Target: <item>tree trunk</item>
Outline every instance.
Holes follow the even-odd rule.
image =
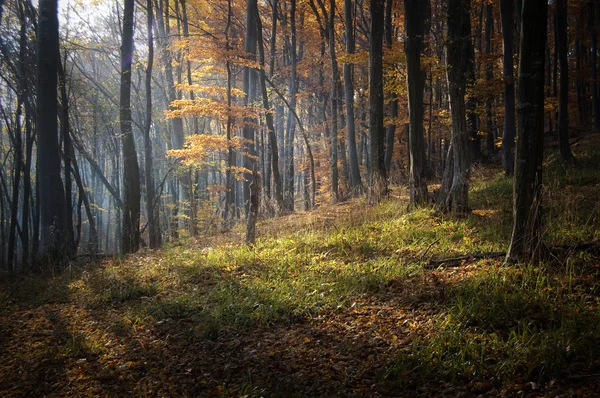
[[[254,127],[257,123],[254,118],[244,118],[243,136],[246,141],[245,154],[243,158],[243,165],[246,170],[244,174],[243,189],[243,198],[244,206],[247,212],[249,211],[250,187],[254,175],[252,171],[255,167],[256,159],[255,161],[256,152],[254,144],[255,134]],[[245,55],[249,61],[255,62],[257,46],[256,36],[257,36],[255,15],[257,6],[257,0],[247,0],[246,20]],[[256,70],[251,67],[245,66],[243,70],[243,90],[245,94],[244,105],[249,106],[256,100]]]
[[[492,41],[494,25],[493,12],[493,5],[489,2],[486,6],[485,29],[485,51],[488,57],[487,63],[485,67],[485,80],[489,86],[492,84],[493,76],[493,66],[491,58],[492,52]],[[489,95],[486,99],[486,147],[487,157],[491,157],[496,153],[494,132],[493,113],[493,109],[492,105],[493,99],[493,95]]]
[[[152,87],[151,82],[154,56],[154,52],[152,28],[154,22],[152,4],[152,0],[147,0],[147,16],[148,36],[147,40],[148,50],[148,54],[145,85],[146,93],[146,119],[144,135],[145,168],[146,180],[146,208],[148,220],[149,248],[156,249],[161,246],[161,237],[160,230],[159,215],[154,205],[155,199],[154,173],[152,147],[152,142],[150,137],[150,133],[152,121]]]
[[[452,182],[443,207],[456,213],[464,213],[468,211],[468,196],[470,165],[469,142],[469,135],[467,127],[465,101],[466,76],[469,60],[465,55],[470,53],[472,44],[471,40],[470,11],[470,0],[449,0],[448,15],[447,74],[450,105],[452,136],[453,164]]]
[[[66,210],[63,183],[61,177],[61,168],[57,118],[58,105],[57,98],[57,82],[59,58],[59,46],[57,4],[57,0],[40,0],[38,10],[37,61],[37,124],[37,141],[38,145],[37,170],[39,189],[40,217],[40,239],[39,250],[41,256],[54,260],[60,260],[65,257],[64,244]]]
[[[385,140],[384,119],[383,74],[383,42],[384,20],[384,0],[370,0],[371,28],[371,33],[369,43],[369,98],[370,114],[369,127],[371,138],[370,154],[371,158],[370,195],[370,203],[378,202],[382,196],[387,195],[387,177],[385,165],[384,140]]]
[[[588,26],[589,24],[591,42],[590,57],[591,83],[592,99],[593,130],[596,131],[600,130],[600,100],[598,91],[597,64],[597,35],[596,18],[598,18],[596,7],[597,1],[592,0],[588,2]]]
[[[295,130],[296,124],[294,118],[288,114],[286,133],[285,139],[286,143],[285,147],[286,151],[285,162],[285,185],[284,189],[285,193],[285,208],[289,211],[294,211],[294,177],[295,173],[294,166],[294,150]],[[296,23],[296,0],[291,0],[290,18],[291,40],[290,56],[291,60],[291,72],[289,80],[289,88],[291,109],[295,111],[296,107],[297,81],[297,46]]]
[[[430,17],[427,13],[428,8],[423,0],[404,0],[406,21],[405,25],[406,37],[405,41],[409,110],[409,146],[410,150],[409,175],[409,187],[410,207],[426,203],[427,197],[425,152],[424,145],[424,104],[425,71],[421,67],[421,54],[423,50],[426,22]]]
[[[513,228],[510,245],[507,254],[507,261],[529,260],[539,251],[541,215],[543,143],[544,125],[544,61],[546,41],[546,21],[547,5],[546,0],[523,0],[520,50],[518,80],[518,130],[516,150],[516,164],[514,186]]]
[[[133,51],[133,24],[134,0],[125,0],[125,6],[124,10],[121,52],[121,77],[120,100],[120,123],[122,139],[123,165],[123,198],[122,253],[135,253],[139,248],[140,238],[139,222],[140,218],[140,181],[139,168],[132,128],[130,101],[131,103],[131,75]]]
[[[569,141],[568,122],[568,102],[569,92],[568,63],[567,12],[566,0],[556,0],[556,19],[557,41],[558,54],[560,73],[559,96],[558,129],[560,155],[563,162],[566,166],[575,166],[575,159],[571,151]]]
[[[515,105],[513,55],[513,0],[501,0],[500,6],[501,10],[503,49],[504,98],[505,103],[504,126],[502,141],[502,160],[505,173],[508,176],[512,176],[514,172],[514,154],[513,152],[516,129],[515,122]]]
[[[393,122],[389,124],[386,130],[385,157],[385,166],[387,175],[390,175],[391,171],[391,166],[393,155],[394,142],[396,127],[396,119],[398,116],[398,100],[394,93],[394,99],[392,99],[390,109],[390,116]],[[385,40],[386,46],[391,50],[393,46],[393,26],[392,22],[393,16],[393,0],[386,0],[385,29]]]
[[[263,106],[266,111],[265,116],[267,124],[269,145],[269,150],[271,154],[271,167],[274,179],[273,191],[279,212],[284,208],[284,204],[279,167],[279,161],[277,140],[272,112],[270,112],[271,108],[267,92],[265,66],[265,58],[262,31],[262,22],[257,8],[255,12],[257,35],[257,40],[261,69],[259,70],[260,84]]]

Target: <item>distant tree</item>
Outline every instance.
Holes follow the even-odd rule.
[[[124,4],[121,55],[120,113],[120,122],[122,142],[123,162],[123,210],[122,253],[133,253],[139,249],[140,239],[140,174],[132,128],[131,99],[131,73],[133,57],[133,24],[134,0],[125,0]]]
[[[64,187],[61,177],[61,166],[57,116],[58,112],[58,83],[59,47],[57,0],[40,0],[38,10],[37,55],[37,145],[38,149],[37,164],[37,179],[39,187],[40,219],[40,239],[39,250],[41,256],[55,260],[62,260],[66,255],[64,244],[66,215]]]
[[[354,65],[350,62],[344,63],[344,79],[346,107],[346,118],[347,140],[348,158],[350,169],[350,176],[351,188],[355,190],[361,186],[361,179],[356,146],[356,134],[354,104]],[[355,43],[353,13],[354,3],[350,0],[345,0],[344,5],[346,44],[346,50],[349,55],[355,53]]]
[[[425,84],[425,72],[421,66],[421,54],[424,48],[424,38],[430,17],[430,9],[429,0],[404,0],[405,14],[405,46],[407,74],[409,110],[409,189],[410,205],[423,204],[427,201],[426,168],[424,138],[424,107],[423,100]]]
[[[463,213],[468,211],[468,196],[470,165],[469,140],[466,118],[465,97],[468,63],[472,44],[471,37],[470,8],[470,0],[448,0],[448,17],[447,72],[448,88],[450,104],[452,140],[451,144],[453,169],[444,174],[444,180],[441,185],[449,188],[447,192],[442,191],[439,200],[442,207],[457,213]]]
[[[518,124],[516,152],[516,163],[514,183],[513,231],[506,259],[510,262],[530,259],[539,251],[541,215],[543,142],[544,128],[544,83],[547,16],[547,0],[523,0],[518,79]]]
[[[556,0],[556,33],[558,54],[558,61],[560,72],[559,97],[558,129],[560,157],[565,165],[570,166],[575,165],[575,159],[572,153],[569,142],[568,121],[569,77],[568,49],[567,24],[567,9],[566,0]]]
[[[513,0],[501,0],[500,5],[501,11],[503,49],[504,98],[505,107],[504,118],[504,127],[502,139],[502,162],[506,176],[512,176],[514,172],[514,142],[516,133],[515,118],[515,104],[513,54],[513,35],[514,31],[513,26],[514,22],[513,13],[514,7]]]
[[[384,0],[370,0],[371,29],[369,43],[369,105],[370,109],[369,132],[371,137],[370,158],[371,166],[370,185],[369,189],[371,198],[369,199],[375,202],[379,200],[382,196],[387,195],[387,175],[385,165],[384,143],[385,139],[384,116],[383,73],[383,41],[384,19]]]

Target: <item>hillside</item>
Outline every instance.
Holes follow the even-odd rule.
[[[158,251],[145,251],[127,257],[73,263],[65,271],[48,270],[42,275],[16,275],[0,284],[0,394],[4,396],[388,396],[500,396],[592,396],[597,393],[600,356],[600,251],[596,245],[576,246],[600,240],[600,146],[597,134],[581,140],[573,148],[580,167],[564,171],[556,153],[551,153],[545,164],[544,240],[548,259],[538,264],[503,265],[503,257],[473,258],[471,254],[505,252],[510,236],[512,183],[499,169],[479,167],[474,170],[470,199],[472,214],[462,219],[448,216],[427,207],[407,213],[406,187],[393,187],[391,198],[372,208],[362,199],[259,222],[256,248],[243,246],[242,230],[178,244]]]

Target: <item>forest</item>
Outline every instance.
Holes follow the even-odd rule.
[[[600,385],[600,128],[599,48],[600,0],[0,0],[0,396],[43,396],[595,396]]]

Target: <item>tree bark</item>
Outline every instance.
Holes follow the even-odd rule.
[[[514,196],[513,217],[513,230],[506,260],[509,262],[530,260],[539,251],[541,215],[543,142],[544,126],[544,79],[545,65],[544,61],[546,41],[546,24],[547,2],[543,0],[523,0],[518,79],[518,130],[516,150],[516,164],[513,191]]]
[[[40,0],[38,10],[37,61],[37,124],[37,141],[38,145],[37,172],[39,188],[40,218],[40,242],[39,247],[40,255],[51,260],[61,260],[65,258],[64,245],[66,209],[63,183],[61,177],[61,167],[57,117],[58,108],[57,93],[57,82],[59,58],[59,46],[57,4],[57,0]]]
[[[123,167],[123,201],[122,250],[124,254],[136,252],[139,248],[140,240],[139,224],[140,216],[140,174],[132,128],[131,115],[131,75],[133,52],[133,24],[134,0],[125,0],[125,5],[123,17],[123,23],[121,53],[121,77],[120,100],[120,123],[122,139]]]
[[[255,12],[259,58],[261,67],[259,71],[260,84],[263,106],[265,110],[265,116],[268,130],[269,150],[271,153],[271,167],[274,179],[273,192],[279,212],[284,208],[284,204],[279,165],[278,146],[273,117],[267,92],[267,88],[265,66],[265,59],[262,30],[262,22],[257,8]]]
[[[383,41],[384,19],[384,0],[370,0],[371,30],[369,42],[369,100],[370,112],[369,129],[371,137],[370,156],[371,169],[369,193],[369,201],[373,203],[377,202],[388,193],[387,176],[385,165],[384,140],[385,140],[384,117],[383,72]]]
[[[559,95],[558,129],[559,143],[559,148],[561,159],[566,166],[575,166],[575,159],[570,149],[568,126],[569,122],[568,118],[569,80],[568,63],[567,12],[566,0],[556,0],[556,18],[557,42],[559,65],[560,72]]]
[[[513,8],[514,10],[513,0],[501,0],[500,4],[501,10],[502,31],[503,45],[503,62],[505,110],[504,117],[504,127],[502,139],[502,160],[505,173],[508,176],[512,176],[514,172],[514,142],[516,133],[515,118],[514,68],[513,67]]]
[[[154,57],[153,30],[153,24],[154,22],[152,0],[147,0],[147,16],[148,36],[147,38],[148,52],[145,87],[146,91],[146,119],[144,135],[145,168],[146,180],[146,208],[148,220],[149,248],[156,249],[161,246],[161,236],[160,231],[159,216],[154,206],[155,197],[154,174],[152,146],[150,135],[152,120],[152,87],[151,83]]]
[[[453,164],[452,181],[446,200],[441,206],[455,213],[464,213],[468,211],[468,196],[470,165],[469,142],[469,135],[467,127],[465,101],[466,77],[469,59],[465,54],[470,54],[472,43],[471,39],[470,10],[470,0],[449,0],[448,16],[447,75],[450,105],[452,136]]]
[[[410,150],[409,173],[409,187],[410,207],[426,203],[427,199],[426,170],[424,140],[424,104],[425,72],[421,67],[421,56],[424,46],[425,31],[428,18],[427,12],[428,8],[423,0],[404,0],[405,12],[405,51],[406,55],[409,113],[409,146]]]
[[[352,190],[358,190],[362,184],[358,162],[356,143],[356,135],[354,105],[354,90],[353,77],[354,65],[349,62],[344,64],[344,77],[346,117],[347,141],[348,158],[350,171],[350,183]],[[346,50],[349,55],[354,54],[355,50],[354,25],[353,20],[353,2],[350,0],[345,0],[344,5],[346,32]]]

